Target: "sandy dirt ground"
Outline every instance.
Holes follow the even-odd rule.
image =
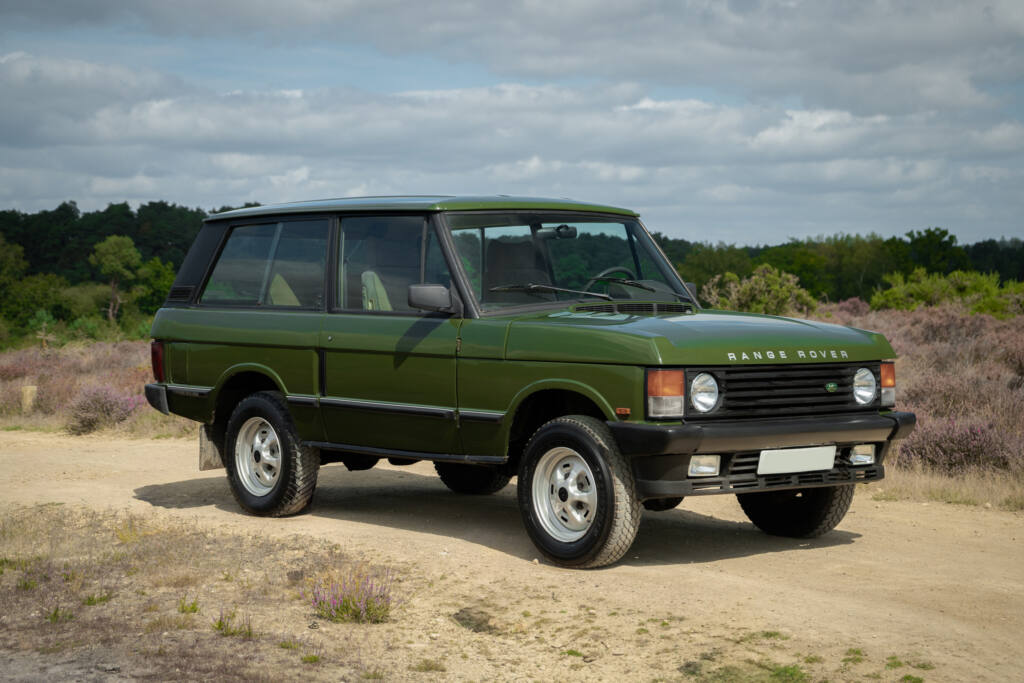
[[[289,519],[269,520],[243,515],[233,502],[222,470],[197,471],[197,443],[190,440],[135,440],[17,432],[0,432],[1,506],[32,505],[47,502],[164,515],[232,533],[325,538],[358,556],[393,565],[420,578],[424,587],[398,613],[391,632],[403,635],[389,647],[395,657],[444,656],[445,673],[405,673],[391,678],[623,680],[679,680],[734,663],[796,664],[813,680],[967,680],[1024,681],[1024,514],[952,505],[873,501],[871,486],[859,488],[850,513],[835,531],[820,539],[803,541],[767,537],[747,522],[733,496],[687,498],[676,511],[646,512],[634,546],[623,561],[600,570],[570,572],[540,560],[522,527],[515,499],[515,481],[493,497],[468,497],[449,493],[427,464],[349,472],[341,464],[323,467],[312,511]],[[469,632],[454,622],[450,615],[466,605],[487,610],[505,635]]]

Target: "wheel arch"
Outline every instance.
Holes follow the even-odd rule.
[[[506,448],[507,467],[512,473],[517,470],[524,446],[536,430],[549,420],[566,415],[586,415],[602,420],[614,420],[614,411],[606,399],[592,387],[582,383],[568,380],[549,380],[535,383],[524,388],[515,398],[509,411],[503,440]]]
[[[208,436],[221,451],[223,447],[227,424],[235,405],[248,395],[261,391],[278,391],[286,394],[283,382],[278,374],[268,367],[256,364],[240,364],[225,370],[212,391],[213,399],[211,406],[211,421],[204,426]]]

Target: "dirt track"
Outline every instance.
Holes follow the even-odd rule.
[[[898,680],[908,673],[930,680],[1024,680],[1024,514],[937,504],[874,502],[867,487],[860,489],[850,513],[836,531],[815,541],[794,541],[764,536],[747,522],[732,496],[687,499],[676,511],[645,514],[635,546],[622,562],[600,571],[570,571],[532,562],[537,555],[521,527],[513,484],[494,496],[478,498],[449,494],[428,464],[351,473],[339,464],[323,468],[312,513],[288,519],[268,520],[241,515],[229,494],[222,470],[198,473],[196,443],[182,440],[126,440],[19,432],[0,432],[0,461],[5,481],[0,504],[28,505],[53,501],[99,508],[126,508],[189,519],[221,529],[287,535],[300,533],[331,540],[359,555],[429,576],[447,577],[445,592],[416,607],[421,614],[437,609],[434,648],[473,636],[446,622],[451,606],[475,596],[501,619],[558,609],[570,617],[582,609],[580,624],[601,636],[566,633],[565,642],[534,644],[530,647],[587,649],[595,655],[558,671],[544,671],[526,649],[519,653],[495,647],[504,677],[682,679],[686,663],[723,647],[733,658],[773,656],[777,662],[820,662],[802,666],[817,678]],[[647,617],[685,625],[667,637],[638,635]],[[451,660],[446,676],[454,678],[487,677],[488,670]],[[887,657],[926,663],[934,669],[885,668]],[[779,632],[783,641],[759,644],[750,634]],[[842,662],[850,647],[863,651],[865,662]],[[428,635],[415,632],[408,637],[411,648]]]

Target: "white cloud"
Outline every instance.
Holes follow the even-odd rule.
[[[609,81],[735,89],[757,96],[800,98],[808,107],[846,110],[861,114],[996,107],[999,97],[986,89],[993,85],[1019,85],[1024,68],[1024,6],[1017,0],[903,2],[898,0],[851,3],[844,0],[816,0],[731,2],[640,0],[630,3],[603,1],[543,3],[534,1],[462,0],[410,3],[399,0],[292,0],[286,4],[273,0],[178,0],[95,1],[57,0],[2,4],[0,22],[14,32],[20,27],[71,28],[105,26],[143,27],[153,36],[188,36],[258,45],[351,44],[369,46],[387,55],[425,55],[456,63],[481,64],[508,80],[589,77]]]
[[[835,231],[892,233],[939,223],[968,241],[995,234],[1019,234],[1022,203],[1019,194],[1024,128],[1012,119],[969,126],[950,114],[861,115],[840,109],[782,107],[659,97],[638,84],[557,86],[508,83],[490,87],[439,89],[379,94],[340,89],[215,92],[156,73],[123,67],[21,54],[0,58],[0,90],[6,94],[0,113],[0,204],[31,210],[51,207],[65,199],[77,199],[83,208],[97,208],[110,201],[163,199],[206,208],[249,201],[274,202],[351,194],[498,193],[567,196],[642,209],[653,229],[688,238],[748,242]]]

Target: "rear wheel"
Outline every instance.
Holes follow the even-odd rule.
[[[832,530],[843,519],[851,504],[854,493],[854,484],[837,486],[738,494],[737,498],[748,519],[766,533],[777,536],[811,538],[820,536]]]
[[[640,518],[640,506],[630,463],[619,451],[606,424],[590,416],[566,416],[549,421],[537,431],[526,446],[518,475],[518,497],[521,514],[528,533],[539,550],[556,564],[582,568],[599,567],[615,562],[625,554],[634,540]]]
[[[246,397],[235,408],[227,424],[225,444],[225,458],[231,490],[238,504],[250,513],[266,516],[284,516],[300,512],[310,504],[316,484],[319,465],[319,451],[302,445],[280,394],[276,392],[259,392]]]
[[[509,483],[511,476],[499,468],[469,465],[458,463],[434,462],[435,469],[444,484],[455,493],[481,495],[491,494],[501,490]]]

